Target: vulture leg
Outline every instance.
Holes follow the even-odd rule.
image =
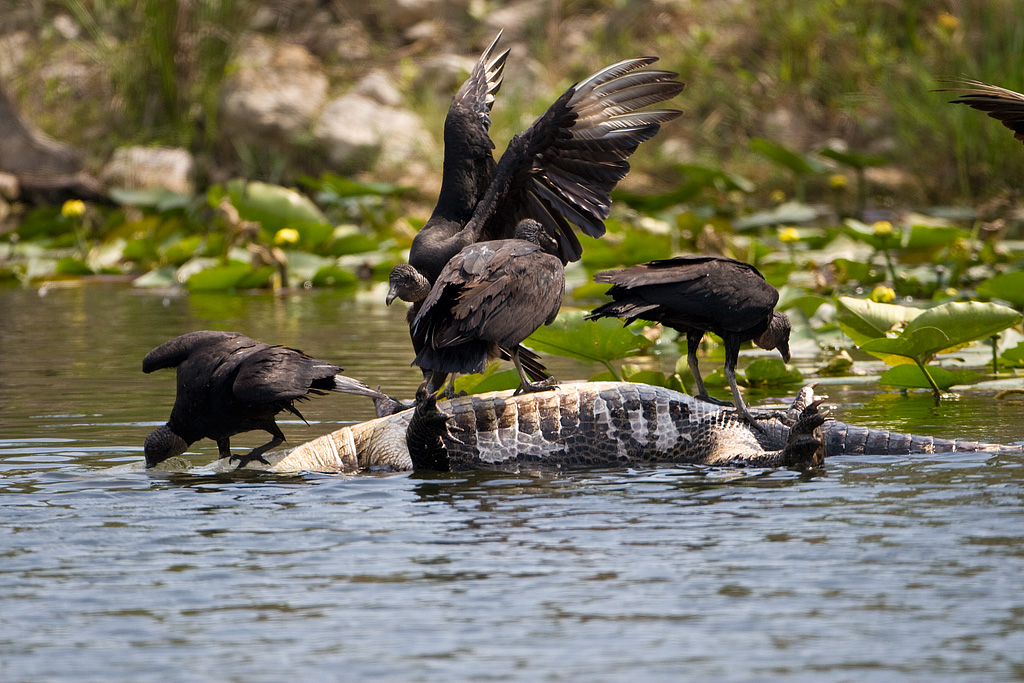
[[[239,463],[236,469],[243,469],[249,462],[258,461],[269,466],[270,463],[263,457],[264,453],[274,448],[285,441],[285,437],[275,423],[271,428],[266,428],[266,431],[272,435],[271,440],[261,446],[255,448],[246,455],[234,455],[229,458],[229,462],[237,460]]]
[[[218,439],[217,442],[220,459],[229,458],[229,463],[231,458],[230,443],[229,438]]]
[[[548,390],[557,386],[554,378],[550,377],[537,382],[532,382],[528,377],[520,359],[520,351],[522,347],[517,346],[511,352],[511,357],[519,375],[521,380],[520,385],[515,392],[514,395],[533,392],[539,392]]]
[[[730,406],[733,405],[726,401],[710,397],[705,388],[699,370],[697,356],[697,350],[702,339],[704,333],[700,330],[687,332],[687,363],[695,382],[697,390],[696,397],[706,402],[717,405]],[[734,397],[738,397],[738,394],[734,387]],[[735,386],[734,379],[732,386]],[[726,366],[728,369],[728,360]]]
[[[738,387],[735,375],[735,371],[738,359],[739,347],[739,342],[730,343],[726,341],[726,358],[724,368],[725,374],[734,398],[736,409],[753,428],[763,433],[765,429],[751,413],[741,397]]]

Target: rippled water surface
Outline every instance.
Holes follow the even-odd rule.
[[[212,442],[196,444],[188,451],[197,468],[183,474],[147,473],[141,467],[143,437],[166,419],[173,401],[173,372],[142,375],[140,358],[154,346],[191,329],[233,329],[340,363],[347,373],[406,397],[415,387],[402,311],[383,308],[378,291],[353,299],[322,291],[284,296],[173,296],[100,285],[47,291],[0,289],[0,681],[569,680],[1024,681],[1024,457],[1019,455],[834,458],[821,475],[683,467],[548,474],[536,472],[366,476],[216,474],[204,466],[217,456]],[[972,394],[936,407],[927,396],[902,396],[871,385],[826,387],[840,419],[939,435],[1021,443],[1024,438],[1024,405]],[[373,412],[366,399],[330,395],[303,406],[309,425],[286,418],[282,426],[292,445]],[[555,360],[557,376],[587,377],[599,368]],[[234,439],[236,449],[260,444],[260,434]]]

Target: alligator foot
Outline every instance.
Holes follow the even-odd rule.
[[[444,444],[443,437],[450,437],[448,422],[451,416],[437,407],[437,393],[418,392],[414,413],[406,432],[406,441],[414,469],[425,469],[441,471],[451,470],[447,449]]]
[[[804,407],[795,423],[792,427],[785,447],[782,452],[782,461],[785,466],[803,470],[816,468],[824,466],[824,443],[821,427],[827,417],[817,410],[825,398],[818,398]]]

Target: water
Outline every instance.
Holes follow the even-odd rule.
[[[351,476],[208,473],[217,448],[207,441],[189,449],[197,468],[184,474],[147,474],[141,467],[143,437],[166,418],[173,400],[173,371],[142,375],[141,357],[157,344],[193,328],[237,329],[260,339],[292,345],[345,366],[347,373],[406,397],[415,387],[402,311],[383,308],[379,291],[351,298],[324,291],[284,296],[175,296],[103,286],[0,291],[0,681],[168,681],[393,680],[610,681],[614,680],[969,681],[1024,680],[1024,459],[1021,455],[831,458],[823,476],[685,467],[571,473]],[[926,395],[904,396],[869,386],[827,386],[840,417],[856,423],[1007,442],[1024,441],[1023,406],[974,393],[936,407]],[[281,424],[292,445],[373,413],[366,399],[331,395],[304,405],[309,426],[291,418]],[[600,369],[560,360],[552,364],[558,376],[586,377]],[[258,445],[260,434],[234,439],[236,449]]]

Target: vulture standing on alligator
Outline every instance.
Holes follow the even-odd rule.
[[[451,103],[444,126],[444,164],[440,195],[432,215],[413,240],[408,263],[396,265],[389,278],[388,305],[397,297],[413,304],[408,317],[411,329],[420,307],[448,262],[464,248],[481,241],[513,238],[516,227],[523,218],[534,218],[554,238],[562,264],[580,259],[582,248],[570,222],[595,238],[603,235],[611,201],[610,192],[629,170],[628,158],[642,142],[654,137],[663,123],[676,119],[681,112],[669,109],[637,110],[676,96],[684,87],[673,72],[645,68],[657,60],[653,56],[625,60],[602,69],[567,90],[527,130],[514,137],[496,164],[489,132],[491,108],[502,81],[508,49],[492,58],[500,33],[483,54]],[[547,377],[535,356],[520,350],[520,360],[534,379]],[[414,351],[421,352],[414,339]]]
[[[530,382],[520,357],[521,342],[543,324],[550,324],[558,313],[564,293],[564,266],[554,253],[558,245],[537,221],[524,218],[517,227],[515,239],[487,241],[468,246],[451,259],[442,271],[414,320],[412,330],[414,344],[419,350],[414,362],[428,375],[425,390],[429,394],[442,388],[449,373],[483,373],[487,360],[499,357],[501,349],[508,349],[520,377],[519,392],[539,391],[551,387],[552,381]]]
[[[595,281],[613,285],[607,293],[615,300],[594,310],[588,318],[621,317],[628,323],[641,319],[660,323],[686,335],[688,365],[696,384],[698,397],[708,402],[718,402],[707,394],[699,371],[696,353],[705,332],[713,332],[723,339],[726,357],[724,369],[737,409],[751,425],[759,425],[743,401],[736,382],[735,373],[740,345],[748,340],[767,350],[778,349],[786,363],[790,360],[789,345],[790,323],[786,315],[773,311],[779,297],[778,293],[753,266],[733,259],[709,256],[681,256],[642,264],[621,270],[600,272],[594,276]]]

